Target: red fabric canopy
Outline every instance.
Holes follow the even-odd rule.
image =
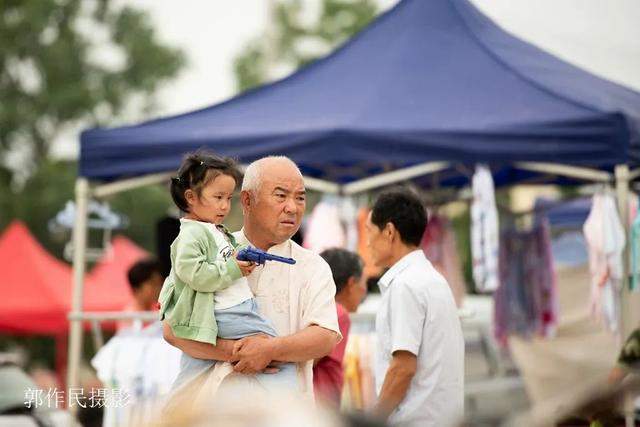
[[[0,326],[0,331],[15,333],[29,333],[53,335],[63,333],[68,329],[67,315],[71,293],[71,270],[69,266],[53,257],[36,241],[22,222],[14,221],[0,238]]]
[[[88,276],[85,288],[84,305],[86,311],[119,311],[133,303],[133,295],[127,277],[128,270],[134,263],[149,256],[147,252],[125,237],[116,235],[112,242],[112,248],[104,254]]]
[[[0,237],[0,332],[22,334],[60,335],[68,332],[69,325],[67,316],[70,310],[72,293],[72,271],[70,266],[49,254],[35,239],[23,223],[15,220]],[[125,237],[118,236],[113,241],[111,250],[107,252],[86,278],[84,292],[84,311],[117,311],[123,309],[134,300],[125,274],[132,264],[148,254]]]

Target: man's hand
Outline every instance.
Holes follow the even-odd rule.
[[[234,371],[245,374],[254,374],[265,370],[272,361],[272,357],[274,346],[271,337],[264,335],[255,335],[238,340],[235,344],[231,360],[232,362],[237,361],[234,367]]]

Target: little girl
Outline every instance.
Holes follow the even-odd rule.
[[[167,320],[176,337],[216,344],[216,338],[237,339],[260,333],[277,336],[272,324],[258,313],[256,302],[245,277],[251,273],[254,267],[253,263],[236,259],[237,244],[233,236],[222,224],[230,209],[233,193],[240,179],[240,174],[233,160],[199,152],[186,156],[176,176],[172,180],[170,189],[174,202],[185,215],[181,218],[179,235],[171,245],[171,271],[164,283],[160,296],[161,320]],[[264,387],[278,386],[295,388],[297,384],[297,375],[293,364],[280,365],[278,374],[259,374],[255,376]],[[182,353],[180,374],[174,384],[174,390],[208,369],[215,361],[196,359]]]

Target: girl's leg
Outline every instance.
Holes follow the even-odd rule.
[[[249,299],[238,305],[225,309],[219,310],[215,310],[215,317],[218,328],[218,337],[226,339],[238,339],[257,334],[263,333],[270,336],[276,336],[277,334],[271,322],[259,314],[255,299]]]
[[[279,372],[273,374],[261,373],[256,375],[256,378],[262,387],[268,391],[282,391],[294,394],[301,392],[300,384],[297,372],[297,365],[294,363],[285,363],[279,366]]]
[[[227,339],[238,339],[261,333],[272,336],[278,336],[271,322],[259,314],[255,299],[251,299],[227,309],[214,311],[218,328],[218,336]],[[280,372],[272,374],[257,374],[256,377],[261,387],[268,391],[283,390],[292,393],[296,393],[300,391],[300,385],[297,372],[297,365],[293,363],[287,363],[279,366]]]
[[[181,356],[180,365],[180,370],[178,375],[172,386],[172,391],[176,391],[181,387],[187,384],[202,374],[208,369],[213,366],[214,362],[215,361],[198,359],[192,357],[183,352]]]

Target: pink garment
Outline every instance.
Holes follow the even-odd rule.
[[[336,302],[338,317],[339,328],[343,338],[334,348],[330,354],[320,359],[313,369],[313,374],[314,390],[316,398],[329,403],[334,403],[339,405],[344,381],[343,372],[343,361],[351,322],[348,311],[340,304]]]
[[[454,233],[448,220],[442,217],[433,215],[430,219],[422,239],[421,246],[427,258],[437,270],[447,281],[451,289],[455,299],[457,307],[461,307],[462,305],[466,289]]]

